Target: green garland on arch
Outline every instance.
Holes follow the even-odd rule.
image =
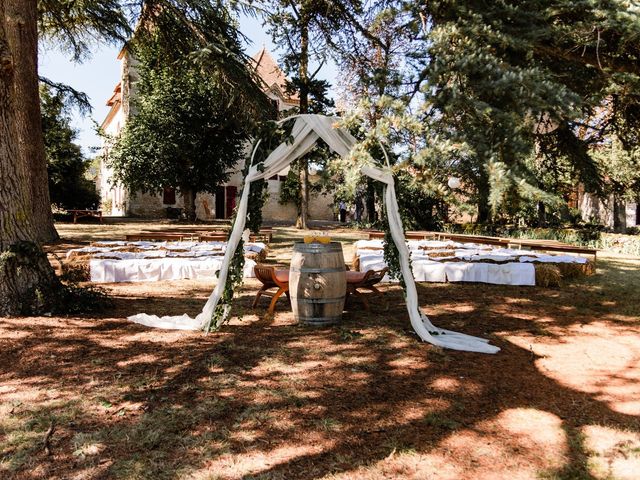
[[[263,123],[259,128],[259,132],[253,144],[243,170],[243,180],[247,175],[250,168],[255,165],[259,171],[264,171],[264,162],[275,148],[284,142],[291,143],[293,139],[291,132],[296,119],[281,124],[271,121]],[[211,321],[206,329],[208,331],[218,330],[223,324],[229,321],[231,308],[234,296],[243,282],[243,277],[245,261],[244,252],[244,240],[240,239],[229,265],[228,273],[223,292],[213,312]],[[267,198],[267,182],[264,178],[250,183],[246,223],[246,227],[253,233],[258,233],[262,223],[262,209]],[[236,221],[237,211],[237,206],[232,218],[232,228],[229,233],[228,241]],[[254,149],[253,165],[251,162]],[[242,189],[239,195],[242,196]]]

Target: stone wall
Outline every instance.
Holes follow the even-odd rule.
[[[178,203],[183,204],[180,195],[176,195],[176,205],[163,205],[161,194],[154,195],[154,194],[138,192],[130,195],[129,199],[128,214],[134,216],[150,218],[162,218],[166,217],[166,207],[171,206],[179,207]]]
[[[183,208],[184,204],[182,196],[177,192],[174,204],[163,204],[163,194],[158,195],[137,193],[128,197],[128,215],[146,218],[166,218],[167,207]],[[264,222],[287,222],[294,223],[297,217],[296,205],[289,203],[283,205],[279,203],[280,181],[276,180],[268,180],[268,187],[269,195],[262,210]],[[320,195],[312,194],[310,199],[309,214],[311,220],[336,220],[332,206],[333,197],[329,195]],[[200,192],[196,197],[196,213],[199,220],[213,220],[215,216],[215,195]],[[204,205],[205,201],[209,210],[208,215]],[[239,193],[241,187],[237,185]]]
[[[593,221],[612,228],[614,224],[613,213],[613,195],[603,201],[596,196],[588,193],[583,193],[579,200],[579,207],[583,221]],[[626,227],[632,227],[640,224],[640,219],[637,214],[637,204],[633,202],[626,202],[625,207],[624,218]]]

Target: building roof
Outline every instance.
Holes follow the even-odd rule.
[[[113,106],[117,101],[121,101],[121,82],[118,82],[114,89],[112,96],[107,100],[106,105],[109,106]]]
[[[114,89],[112,96],[107,100],[106,105],[111,107],[106,117],[101,126],[102,129],[106,129],[115,116],[118,111],[121,107],[122,101],[122,95],[121,82],[118,82]]]
[[[250,60],[255,67],[257,73],[264,83],[265,92],[270,92],[277,96],[284,103],[293,106],[299,106],[299,98],[297,94],[290,94],[286,92],[287,79],[284,73],[268,50],[263,46]],[[101,125],[103,129],[107,127],[114,117],[122,103],[122,86],[120,81],[114,88],[112,96],[107,100],[106,105],[112,107]],[[126,46],[119,53],[117,59],[122,60],[126,51]]]
[[[279,96],[284,102],[299,105],[299,98],[297,94],[290,94],[286,93],[286,88],[287,80],[286,76],[268,50],[263,46],[261,50],[255,54],[252,58],[254,64],[258,75],[264,82],[268,90]]]

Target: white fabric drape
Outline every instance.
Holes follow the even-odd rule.
[[[264,169],[261,173],[255,165],[250,168],[245,180],[235,222],[230,236],[220,272],[218,282],[200,314],[194,319],[185,315],[177,317],[158,317],[154,315],[140,314],[129,317],[130,320],[141,324],[163,328],[188,329],[206,329],[210,324],[215,307],[220,299],[227,279],[229,265],[246,225],[249,190],[252,181],[270,177],[276,174],[296,159],[307,153],[320,137],[334,152],[346,157],[357,141],[346,130],[333,127],[337,119],[319,115],[297,115],[292,130],[293,143],[279,145],[264,162]],[[393,240],[399,252],[402,275],[406,286],[407,307],[412,326],[421,339],[437,346],[459,350],[489,353],[496,353],[500,348],[488,344],[487,340],[435,327],[419,309],[416,286],[409,262],[410,254],[405,240],[403,227],[398,210],[393,178],[390,172],[370,166],[364,166],[362,173],[385,184],[385,201],[388,219]]]
[[[386,172],[378,168],[370,166],[363,166],[362,173],[385,184],[385,204],[391,235],[399,253],[402,276],[405,283],[407,307],[412,326],[421,339],[438,346],[458,350],[488,353],[497,353],[499,348],[488,344],[488,340],[438,328],[432,324],[426,315],[419,310],[417,291],[409,261],[410,255],[404,235],[404,231],[399,213],[395,190],[393,177],[390,172]]]

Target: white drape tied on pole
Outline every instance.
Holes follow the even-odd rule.
[[[251,182],[273,176],[284,169],[293,161],[309,152],[320,138],[335,152],[344,157],[348,156],[356,140],[346,129],[334,127],[338,119],[320,115],[300,115],[280,121],[295,120],[291,133],[293,143],[283,143],[273,150],[264,162],[262,172],[255,165],[251,166],[246,176],[232,232],[229,238],[217,284],[200,314],[193,318],[187,315],[159,317],[154,315],[140,314],[129,317],[130,320],[144,325],[161,328],[195,330],[208,328],[216,306],[220,300],[226,283],[230,263],[246,225],[248,202]],[[422,340],[444,348],[485,353],[496,353],[500,349],[489,344],[487,340],[435,327],[424,313],[420,312],[415,282],[409,261],[410,257],[398,208],[393,177],[390,172],[371,166],[364,166],[361,170],[363,174],[385,184],[385,204],[392,238],[399,252],[400,266],[406,289],[407,307],[412,326]]]

